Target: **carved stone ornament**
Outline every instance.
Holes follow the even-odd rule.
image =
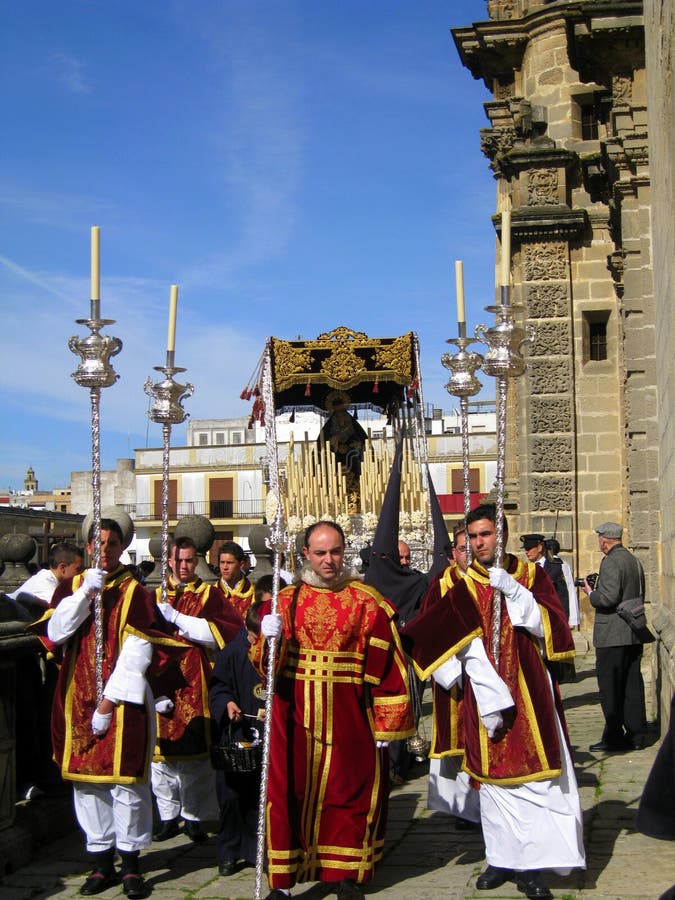
[[[614,75],[612,78],[612,95],[614,104],[630,104],[632,97],[632,81],[630,77],[626,75]]]
[[[531,511],[571,511],[573,507],[573,479],[567,476],[559,477],[546,476],[542,477],[533,476],[530,483],[531,493]]]
[[[569,321],[560,321],[553,322],[541,322],[537,324],[535,339],[529,353],[533,357],[548,357],[552,355],[569,355],[571,351],[571,338]]]
[[[515,0],[488,0],[488,14],[490,19],[495,20],[510,19],[516,17],[516,5]]]
[[[493,93],[495,100],[506,100],[515,96],[515,85],[513,81],[503,82],[495,78]]]
[[[531,393],[535,395],[565,393],[570,392],[572,385],[572,372],[570,358],[564,357],[560,358],[540,360],[530,358],[528,365],[528,382]]]
[[[503,155],[513,149],[516,137],[515,128],[509,127],[510,128],[488,129],[481,130],[480,144],[482,153],[489,159],[493,160],[499,155]]]
[[[535,285],[523,285],[529,319],[565,317],[568,313],[568,293],[566,284],[539,284]]]
[[[559,396],[555,401],[538,397],[532,397],[530,410],[531,414],[531,430],[533,434],[568,433],[572,431],[572,406],[570,397]]]
[[[523,245],[523,263],[524,281],[540,281],[563,280],[567,278],[567,259],[566,244],[557,243],[536,243]]]
[[[559,174],[557,168],[544,168],[530,171],[528,178],[528,191],[527,206],[533,206],[559,204],[558,192]]]
[[[573,472],[573,449],[571,437],[553,437],[551,438],[534,438],[532,445],[532,471],[538,473],[557,472]],[[549,402],[556,402],[554,399]]]

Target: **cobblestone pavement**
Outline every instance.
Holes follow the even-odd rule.
[[[603,720],[598,701],[593,652],[582,646],[577,657],[577,681],[563,686],[563,691],[585,821],[586,869],[563,879],[552,876],[548,880],[556,900],[655,900],[675,882],[675,843],[653,840],[634,831],[633,822],[639,798],[659,744],[655,741],[642,751],[605,756],[588,752],[588,746],[601,736]],[[384,861],[379,865],[374,881],[365,886],[365,894],[401,900],[459,900],[463,898],[523,898],[512,882],[495,891],[476,891],[475,878],[484,868],[484,846],[479,832],[457,831],[452,818],[426,809],[427,764],[416,764],[404,785],[392,792]],[[143,869],[155,900],[242,900],[254,897],[254,870],[247,867],[228,879],[219,876],[215,863],[215,843],[212,836],[206,844],[193,844],[183,834],[166,843],[154,845],[142,854]],[[88,868],[81,833],[71,830],[45,845],[29,865],[5,876],[0,883],[0,900],[26,900],[30,898],[76,898]],[[326,885],[301,885],[292,894],[310,900],[334,896]],[[103,899],[124,897],[120,885],[98,894]],[[65,826],[57,816],[49,827],[55,832]],[[426,716],[431,705],[425,702]]]

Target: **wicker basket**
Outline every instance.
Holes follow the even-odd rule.
[[[237,741],[232,739],[232,726],[231,722],[227,734],[223,735],[224,739],[223,743],[211,746],[211,764],[214,769],[230,772],[248,773],[256,771],[261,768],[263,744],[256,730],[252,729],[254,739],[250,741]]]

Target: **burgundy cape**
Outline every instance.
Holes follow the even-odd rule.
[[[91,722],[96,706],[96,647],[94,618],[92,613],[63,645],[54,645],[46,635],[46,623],[61,600],[73,594],[83,581],[83,575],[76,575],[73,579],[62,582],[54,593],[50,609],[35,627],[41,640],[60,665],[52,711],[52,731],[53,753],[64,779],[85,782],[130,783],[146,781],[152,751],[148,714],[145,705],[122,702],[115,709],[111,725],[105,735],[98,737],[92,733]],[[148,678],[173,662],[182,650],[164,630],[152,597],[124,566],[108,575],[102,595],[104,649],[102,665],[103,685],[107,682],[117,661],[125,639],[133,634],[152,643],[154,651]]]
[[[170,713],[157,715],[157,746],[153,757],[154,761],[207,758],[212,738],[212,724],[208,701],[208,688],[215,655],[205,647],[180,637],[174,626],[169,626],[175,637],[186,648],[178,663],[161,683],[161,689],[174,703],[174,708]],[[206,620],[220,650],[238,635],[244,624],[240,615],[217,586],[207,584],[198,579],[182,587],[169,582],[166,600],[181,613]],[[157,600],[161,598],[161,588],[157,588]]]

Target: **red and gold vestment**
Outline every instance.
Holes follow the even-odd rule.
[[[222,577],[219,581],[218,586],[225,596],[240,614],[242,620],[245,620],[246,614],[254,599],[254,588],[250,582],[246,577],[242,577],[235,587],[230,587]]]
[[[439,703],[435,706],[434,755],[445,755],[443,750],[458,752],[462,744],[461,726],[463,722],[465,751],[463,767],[477,781],[506,785],[553,778],[561,773],[561,753],[555,722],[556,711],[564,727],[565,720],[557,684],[552,691],[545,661],[568,661],[574,658],[573,639],[563,610],[552,583],[539,565],[522,562],[509,554],[507,572],[532,592],[541,612],[544,635],[542,642],[524,629],[514,627],[509,617],[505,601],[502,597],[499,675],[507,685],[515,704],[515,712],[500,740],[490,740],[481,722],[470,679],[464,679],[461,715],[457,703]],[[478,636],[483,640],[489,661],[494,665],[491,649],[493,610],[492,602],[493,592],[487,571],[474,560],[462,579],[442,590],[442,581],[437,586],[438,596],[425,604],[424,611],[403,630],[403,644],[411,655],[420,678],[427,678],[439,665],[453,656]]]
[[[377,748],[375,742],[402,739],[414,733],[406,666],[394,620],[395,610],[375,589],[348,578],[328,589],[303,583],[286,588],[279,594],[278,609],[284,623],[277,668],[278,675],[272,715],[267,813],[268,876],[272,888],[287,888],[298,882],[313,880],[332,882],[350,879],[362,882],[370,879],[383,848],[389,772],[385,751]],[[263,676],[264,640],[251,648],[251,657]]]
[[[105,735],[97,737],[92,733],[92,716],[97,706],[96,685],[96,645],[94,617],[91,613],[64,645],[55,646],[46,636],[40,635],[44,644],[53,654],[60,667],[52,710],[52,737],[54,757],[65,780],[126,784],[146,780],[152,751],[147,708],[142,704],[122,702],[115,709],[111,725]],[[156,672],[179,651],[175,641],[161,629],[152,595],[144,589],[126,567],[108,575],[102,595],[103,627],[102,677],[105,686],[115,666],[125,639],[133,634],[152,643],[155,650],[152,667]],[[62,582],[54,593],[50,608],[34,629],[39,632],[61,600],[72,595],[82,582],[84,575],[76,575],[73,579]]]
[[[173,761],[208,757],[211,742],[212,726],[208,700],[208,688],[214,661],[214,652],[205,646],[178,635],[176,630],[175,639],[186,646],[178,664],[161,683],[161,690],[175,703],[171,713],[157,715],[157,743],[153,761]],[[175,585],[171,579],[167,586],[166,601],[184,615],[206,620],[218,649],[223,649],[241,630],[244,624],[240,615],[218,587],[198,580],[183,585]],[[157,600],[161,600],[161,586],[157,591]]]

